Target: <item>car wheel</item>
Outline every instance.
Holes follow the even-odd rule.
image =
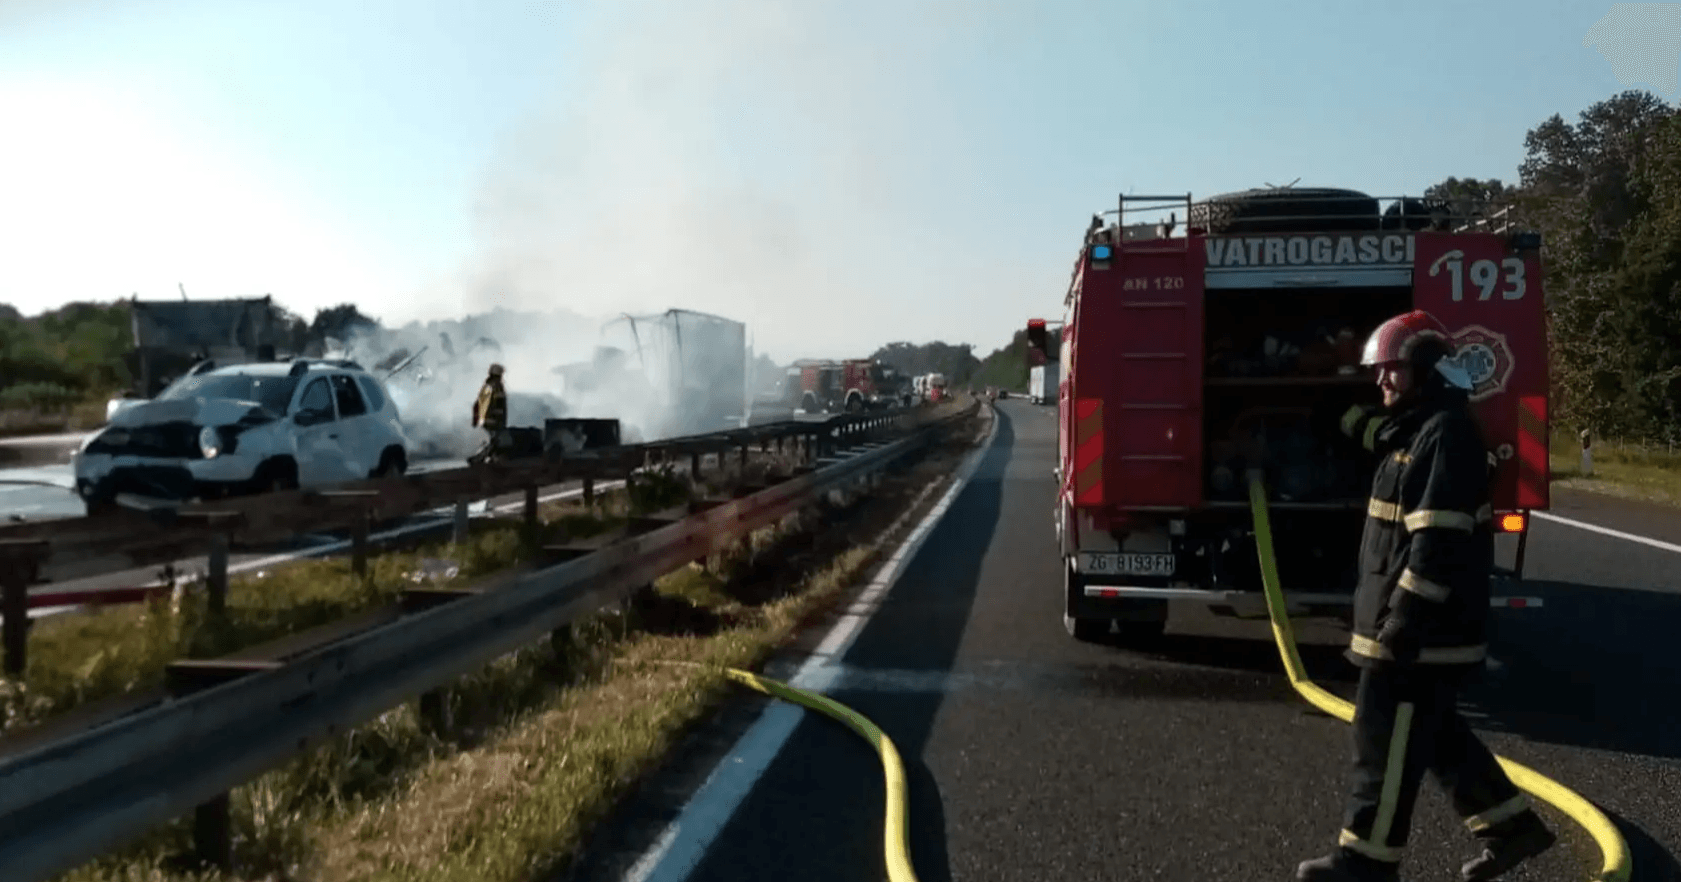
[[[282,492],[299,489],[296,466],[289,461],[281,460],[271,460],[262,465],[255,480],[253,481],[255,492],[260,493]]]
[[[369,477],[374,478],[402,477],[406,472],[406,460],[401,451],[394,449],[389,449],[382,454],[379,464]]]

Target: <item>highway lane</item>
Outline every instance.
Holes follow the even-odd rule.
[[[909,776],[912,852],[920,879],[1288,879],[1298,861],[1329,849],[1339,827],[1350,745],[1346,725],[1309,709],[1290,689],[1265,626],[1175,609],[1168,642],[1150,651],[1078,643],[1065,636],[1059,620],[1060,573],[1050,526],[1056,434],[1052,409],[1001,401],[1000,435],[975,475],[838,664],[839,683],[827,692],[881,724],[903,754]],[[1673,856],[1681,847],[1681,756],[1681,658],[1668,648],[1681,628],[1681,603],[1672,578],[1681,556],[1554,522],[1536,523],[1522,593],[1545,598],[1544,608],[1495,612],[1494,652],[1506,665],[1468,693],[1465,708],[1496,751],[1528,764],[1593,800],[1622,824],[1636,857],[1636,882],[1681,879]],[[757,779],[738,779],[731,770],[753,767],[751,750],[736,743],[766,700],[744,697],[685,744],[662,773],[601,831],[576,878],[656,880],[881,879],[882,788],[879,761],[863,741],[828,719],[808,714]],[[1451,879],[1474,848],[1438,792],[1427,784],[1416,814],[1405,879]],[[1562,845],[1508,879],[1559,881],[1591,878],[1601,857],[1586,833],[1549,811]],[[1343,634],[1322,623],[1297,624],[1311,674],[1331,691],[1352,695],[1353,670],[1339,657]],[[709,776],[713,788],[734,783],[746,796],[707,805],[722,829],[712,842],[666,826]],[[1606,518],[1634,528],[1657,514],[1561,494],[1560,509],[1574,519]],[[648,860],[626,876],[664,832],[664,861]],[[674,860],[695,847],[701,856],[690,873]],[[772,676],[791,674],[792,659],[772,667]]]

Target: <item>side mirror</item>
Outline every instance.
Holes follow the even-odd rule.
[[[1048,341],[1045,321],[1041,319],[1034,319],[1029,321],[1027,329],[1027,337],[1030,347],[1045,353],[1048,349]]]

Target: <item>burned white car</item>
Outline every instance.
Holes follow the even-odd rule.
[[[115,414],[107,427],[89,438],[74,457],[75,487],[92,512],[115,503],[119,495],[183,501],[333,484],[405,472],[408,465],[408,441],[393,402],[380,382],[353,362],[298,359],[290,362],[261,362],[218,367],[203,364],[152,400],[128,406]]]

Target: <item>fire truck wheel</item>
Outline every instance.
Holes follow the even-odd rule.
[[[1100,642],[1106,639],[1110,631],[1111,620],[1107,618],[1076,618],[1068,613],[1068,607],[1072,605],[1073,598],[1084,590],[1084,581],[1074,567],[1071,561],[1065,560],[1064,564],[1065,584],[1065,608],[1063,616],[1063,625],[1068,634],[1075,639],[1084,642]]]
[[[1116,623],[1120,642],[1127,644],[1148,644],[1161,639],[1165,633],[1166,621],[1153,619],[1139,620],[1118,619]]]
[[[1214,196],[1190,206],[1187,226],[1204,228],[1211,234],[1290,232],[1377,231],[1381,225],[1378,200],[1359,191],[1336,188],[1261,188]]]
[[[1068,634],[1075,639],[1084,642],[1102,642],[1108,637],[1111,621],[1106,619],[1075,618],[1064,613],[1063,618],[1063,624]]]

